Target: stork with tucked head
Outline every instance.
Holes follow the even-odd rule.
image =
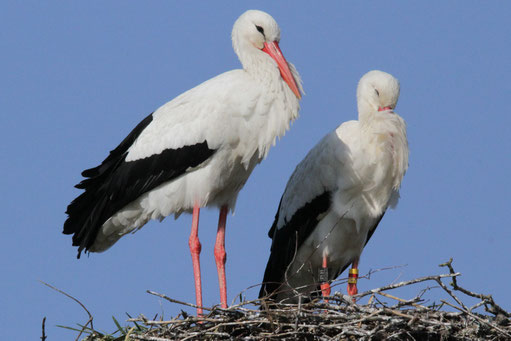
[[[63,234],[73,234],[73,245],[78,247],[78,258],[81,252],[104,252],[123,236],[140,228],[151,219],[162,219],[171,214],[178,216],[183,212],[192,213],[192,230],[189,241],[194,270],[197,306],[202,307],[201,281],[199,257],[201,246],[198,237],[199,212],[202,207],[218,207],[220,211],[217,236],[214,253],[218,271],[222,307],[227,307],[225,276],[225,226],[227,213],[234,210],[237,197],[255,166],[263,160],[278,137],[282,136],[297,117],[302,90],[300,77],[292,64],[288,64],[279,48],[280,30],[275,20],[266,12],[251,10],[241,15],[235,23],[232,32],[233,46],[244,69],[229,71],[205,82],[173,99],[142,120],[99,166],[86,170],[82,174],[86,179],[75,187],[86,190],[67,207],[68,218],[65,223]]]
[[[395,207],[398,201],[401,182],[408,166],[408,147],[405,122],[394,111],[399,95],[399,82],[390,74],[380,71],[370,71],[361,78],[357,91],[359,120],[345,122],[323,138],[298,165],[288,182],[280,203],[274,222],[269,232],[272,241],[271,252],[264,276],[260,297],[269,297],[278,302],[296,303],[300,296],[310,297],[321,289],[324,296],[328,296],[330,292],[329,283],[341,274],[349,265],[353,265],[349,275],[348,294],[353,295],[357,293],[358,262],[363,249],[371,237],[388,207]]]

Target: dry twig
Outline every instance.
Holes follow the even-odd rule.
[[[89,319],[87,321],[83,326],[79,334],[75,340],[78,341],[80,337],[87,328],[87,327],[90,323],[90,329],[93,330],[93,317],[89,311],[87,309],[80,301],[69,294],[47,283],[43,281],[40,281],[41,283],[58,292],[62,294],[71,299],[80,305],[85,311],[88,315]]]
[[[46,317],[44,317],[42,321],[42,333],[41,340],[44,341],[46,340],[45,329],[45,325]]]
[[[496,304],[490,296],[474,293],[458,286],[455,278],[461,274],[456,272],[448,262],[450,273],[423,277],[370,290],[357,295],[359,299],[366,296],[370,296],[371,303],[363,305],[353,303],[351,297],[338,293],[328,298],[329,303],[316,299],[306,303],[302,302],[298,305],[284,304],[270,304],[264,300],[245,301],[225,309],[217,307],[205,308],[208,314],[202,317],[191,316],[183,314],[167,321],[148,320],[145,316],[131,318],[127,321],[148,327],[143,332],[131,329],[129,335],[131,340],[154,341],[187,340],[223,340],[234,339],[259,340],[373,340],[389,339],[410,340],[429,339],[448,340],[511,340],[511,324],[508,320],[478,313],[473,310],[484,306],[487,312],[501,316],[509,316],[508,312]],[[434,303],[428,306],[422,296],[431,291],[431,286],[420,290],[418,295],[411,299],[404,299],[387,292],[395,289],[424,282],[430,282],[440,285],[434,287],[443,291],[451,302],[443,300],[440,306]],[[460,297],[456,296],[457,291],[482,301],[468,309]],[[172,299],[165,295],[152,292],[148,292],[174,303],[195,309],[196,305]],[[379,295],[397,302],[389,305],[377,299]],[[452,290],[442,281],[451,277],[454,283]],[[453,307],[456,311],[439,310],[443,306]]]

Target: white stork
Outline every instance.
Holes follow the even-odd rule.
[[[271,252],[264,276],[260,297],[270,297],[278,302],[296,303],[301,295],[307,298],[321,290],[324,296],[328,296],[330,291],[329,282],[335,279],[351,264],[348,292],[351,296],[357,293],[356,281],[358,272],[358,262],[363,249],[375,230],[388,207],[394,208],[398,201],[400,185],[408,166],[408,147],[405,122],[394,111],[399,95],[399,81],[389,74],[379,71],[371,71],[363,76],[357,86],[358,119],[344,123],[323,138],[298,165],[288,182],[280,203],[274,222],[269,232],[272,241]]]
[[[64,225],[63,234],[73,234],[73,245],[78,247],[78,259],[81,252],[101,252],[107,250],[123,236],[140,228],[151,219],[162,219],[171,214],[178,216],[183,212],[192,213],[192,229],[189,242],[193,263],[197,306],[202,307],[201,282],[199,257],[201,246],[198,237],[199,209],[206,206],[218,207],[220,212],[217,236],[214,253],[218,272],[222,307],[227,307],[225,276],[225,226],[227,212],[234,210],[237,197],[255,166],[263,160],[278,137],[282,136],[297,117],[302,90],[300,77],[294,66],[286,61],[279,47],[280,31],[278,24],[268,13],[251,9],[240,16],[234,24],[232,32],[233,47],[244,69],[229,71],[205,82],[173,99],[142,120],[99,166],[86,170],[81,174],[86,178],[75,187],[86,190],[67,207],[68,217]],[[199,307],[198,314],[203,314]]]

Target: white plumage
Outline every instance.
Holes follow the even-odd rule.
[[[333,280],[351,263],[358,260],[364,246],[387,208],[397,205],[400,184],[408,166],[408,148],[405,121],[393,111],[399,97],[399,82],[389,74],[379,71],[371,71],[362,77],[359,83],[357,93],[359,120],[345,122],[321,140],[298,165],[288,182],[270,234],[273,239],[271,256],[267,266],[261,296],[271,294],[278,300],[293,299],[297,293],[307,296],[317,289],[324,255],[328,260],[329,280]]]
[[[153,115],[153,122],[146,128],[128,151],[125,161],[135,161],[150,155],[158,154],[165,149],[174,149],[204,141],[208,141],[208,147],[217,151],[214,156],[184,176],[164,184],[153,190],[144,194],[125,208],[118,212],[104,224],[91,251],[101,251],[106,249],[122,236],[142,226],[150,219],[161,219],[171,214],[179,215],[184,211],[190,213],[196,200],[201,207],[227,205],[231,211],[234,209],[237,196],[254,168],[267,154],[277,137],[281,137],[298,115],[298,99],[280,77],[279,70],[274,65],[269,64],[268,76],[281,85],[278,91],[270,91],[244,70],[234,70],[216,77],[188,91],[159,108]],[[299,81],[299,75],[295,72],[294,77]],[[292,96],[287,97],[285,92],[290,92]]]
[[[302,89],[300,77],[294,67],[286,61],[279,48],[280,30],[274,19],[265,12],[250,10],[241,15],[235,23],[232,31],[233,47],[243,65],[243,69],[226,72],[201,84],[162,106],[140,123],[100,166],[84,171],[83,175],[88,178],[76,187],[87,190],[68,206],[69,217],[64,226],[64,233],[73,234],[73,245],[79,246],[79,251],[103,252],[125,234],[135,231],[151,219],[162,219],[168,215],[194,211],[194,222],[200,207],[211,206],[221,208],[221,212],[234,209],[238,194],[256,165],[264,159],[276,139],[282,136],[297,117]],[[197,238],[191,238],[190,245],[194,244],[197,260],[200,244]]]

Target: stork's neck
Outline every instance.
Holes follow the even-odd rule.
[[[256,139],[258,146],[259,156],[264,159],[270,147],[275,143],[276,139],[282,137],[289,128],[291,123],[298,117],[299,105],[299,100],[281,76],[278,66],[271,58],[262,51],[251,51],[238,54],[244,70],[254,81],[261,85],[261,90],[258,102],[259,113],[263,123],[257,133]],[[300,76],[291,68],[296,81],[300,83]]]
[[[244,70],[259,82],[265,85],[265,88],[273,92],[292,92],[288,85],[286,84],[276,63],[269,54],[266,53],[245,42],[243,46],[235,49]],[[290,66],[293,75],[298,86],[301,91],[300,77],[294,69],[294,67]],[[296,103],[298,103],[298,99],[294,98]]]
[[[363,143],[373,144],[388,142],[387,139],[399,136],[406,138],[406,126],[403,119],[397,114],[390,110],[382,111],[375,110],[371,112],[366,111],[359,112],[359,118],[361,137],[363,139]],[[382,134],[384,138],[377,136]],[[379,142],[374,141],[376,137]]]
[[[372,114],[378,110],[377,106],[373,104],[367,100],[360,98],[359,98],[357,102],[358,110],[358,115],[359,121],[363,127],[371,124],[372,118]]]
[[[264,84],[270,84],[268,85],[276,84],[283,81],[278,68],[276,64],[268,55],[261,51],[251,49],[253,50],[246,52],[245,51],[245,55],[240,55],[240,60],[242,64],[245,71],[253,77]]]
[[[406,131],[406,125],[403,119],[398,115],[392,111],[375,111],[371,113],[363,113],[359,115],[361,143],[365,155],[372,160],[369,164],[377,164],[381,168],[382,174],[386,174],[391,177],[390,183],[394,189],[398,189],[401,181],[408,166],[408,145]]]

